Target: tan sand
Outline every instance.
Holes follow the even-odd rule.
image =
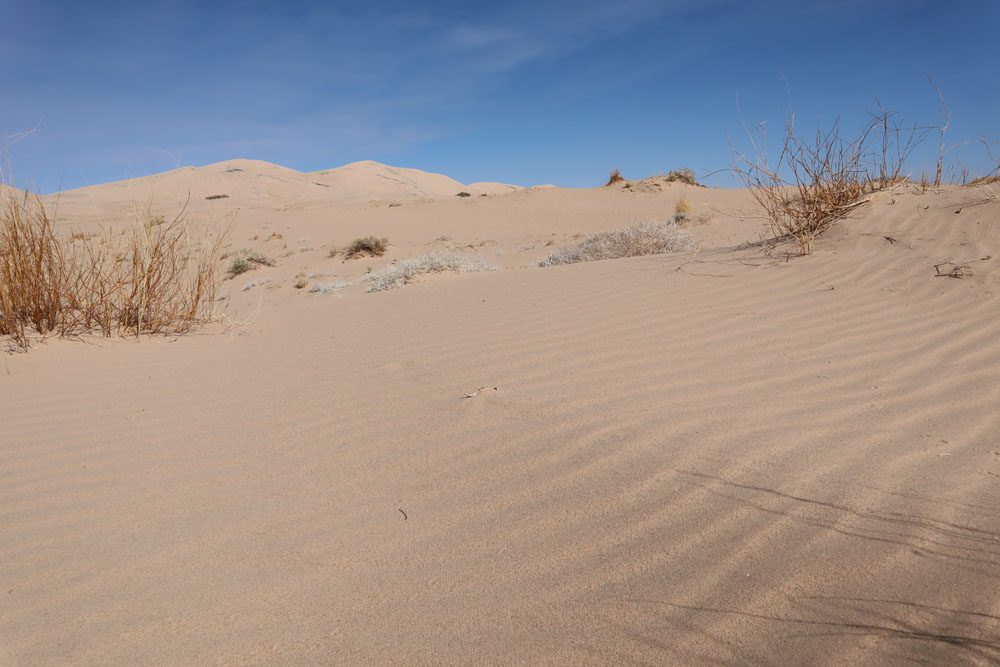
[[[740,244],[759,239],[764,227],[746,193],[674,185],[657,192],[547,189],[471,198],[411,199],[401,205],[257,199],[201,203],[194,213],[237,214],[232,244],[273,251],[280,265],[228,280],[229,323],[176,339],[49,341],[24,354],[4,355],[0,375],[0,664],[993,664],[1000,660],[1000,220],[1000,203],[986,187],[881,193],[818,241],[813,256],[789,260]],[[698,252],[537,269],[533,263],[556,245],[637,219],[668,217],[681,193],[690,201]],[[500,272],[434,276],[396,291],[309,294],[290,285],[299,271],[349,276],[438,247],[461,247],[496,260]],[[61,219],[84,219],[128,204],[99,188],[63,199]],[[328,247],[371,233],[390,237],[390,254],[379,260],[326,258]],[[969,260],[969,278],[936,277],[933,266]],[[243,283],[266,275],[275,285],[242,291]]]

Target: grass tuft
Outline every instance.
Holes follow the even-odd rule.
[[[613,168],[609,174],[609,178],[604,187],[609,187],[615,184],[625,181],[625,180],[618,168]]]
[[[344,250],[345,258],[350,259],[363,256],[382,256],[388,251],[388,239],[371,236],[367,237],[354,239]]]
[[[675,204],[675,215],[683,219],[691,212],[691,206],[687,199],[682,195]]]
[[[252,270],[261,266],[275,266],[274,260],[257,251],[244,248],[231,255],[231,260],[227,271],[230,277],[234,277]]]

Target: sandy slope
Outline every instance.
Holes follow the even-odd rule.
[[[392,292],[308,296],[289,287],[234,293],[234,320],[263,303],[254,322],[170,340],[49,342],[27,354],[5,356],[0,374],[0,595],[0,664],[154,664],[581,664],[988,664],[1000,661],[1000,254],[999,205],[985,189],[885,193],[818,242],[814,256],[786,261],[755,248],[733,249],[761,232],[744,193],[679,187],[662,193],[552,190],[396,207],[241,211],[235,233],[247,235],[264,223],[331,242],[376,227],[401,240],[392,252],[401,258],[439,235],[495,241],[503,271],[436,278]],[[668,211],[681,192],[693,200],[700,252],[539,269],[529,266],[545,248],[515,249]],[[356,265],[297,250],[275,270],[280,278],[308,266],[357,273]],[[935,276],[935,263],[971,261],[975,275],[963,280]]]

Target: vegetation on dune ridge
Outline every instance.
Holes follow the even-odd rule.
[[[613,168],[609,174],[609,177],[604,187],[609,187],[620,182],[624,182],[625,180],[618,168]]]
[[[679,182],[691,185],[700,185],[697,181],[695,173],[691,168],[684,168],[670,171],[662,178],[667,182]]]
[[[0,335],[9,336],[16,346],[26,350],[34,336],[57,336],[172,333],[182,333],[212,317],[220,250],[225,234],[209,231],[197,236],[181,215],[168,222],[148,212],[121,231],[106,229],[94,234],[64,233],[57,231],[38,196],[8,194],[0,198]]]

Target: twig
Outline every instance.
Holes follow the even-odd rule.
[[[490,389],[490,386],[481,386],[471,393],[465,393],[464,398],[470,398],[474,397],[479,394],[479,392],[485,389]],[[498,390],[498,387],[491,387],[494,391]]]
[[[944,262],[933,266],[936,272],[935,277],[950,277],[959,279],[963,279],[974,275],[974,271],[968,266],[969,262],[965,262],[958,264],[951,262]],[[948,270],[943,270],[943,267],[953,267]]]

